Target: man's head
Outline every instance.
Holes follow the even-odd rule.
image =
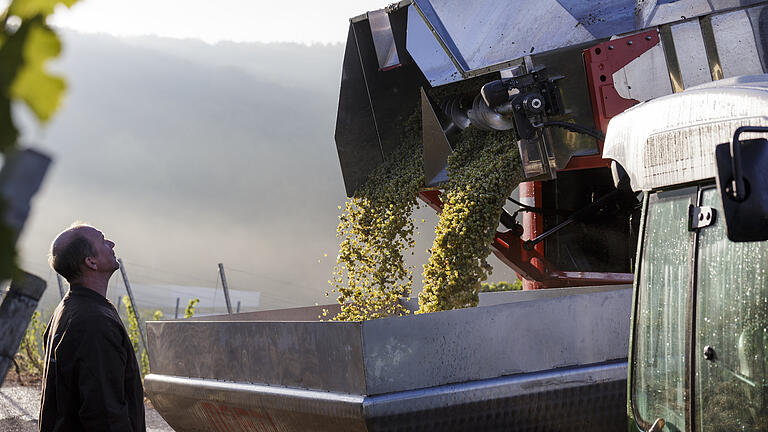
[[[52,243],[50,255],[50,264],[53,269],[71,283],[98,276],[101,280],[104,276],[108,280],[112,273],[119,268],[113,249],[115,245],[111,240],[106,239],[103,233],[94,227],[80,223],[76,223],[60,233]]]

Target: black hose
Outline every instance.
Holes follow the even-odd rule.
[[[520,207],[520,210],[534,213],[547,214],[551,215],[554,214],[559,214],[561,215],[566,214],[571,215],[572,211],[560,209],[548,209],[536,207],[529,206],[522,203],[510,197],[507,197],[507,200]]]
[[[601,132],[569,122],[555,121],[551,121],[549,122],[545,122],[536,126],[541,128],[548,127],[560,127],[571,131],[588,135],[593,137],[601,141],[605,141],[605,135]]]
[[[545,213],[545,210],[542,208],[534,207],[526,205],[508,196],[507,200],[511,202],[520,207],[521,210],[530,212],[539,213]]]

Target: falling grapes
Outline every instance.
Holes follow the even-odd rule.
[[[331,282],[331,292],[339,293],[337,299],[341,305],[341,312],[331,319],[345,321],[362,320],[404,315],[409,312],[399,301],[399,297],[406,297],[410,294],[413,281],[413,269],[406,264],[402,252],[413,247],[414,222],[412,214],[417,202],[417,195],[424,182],[422,163],[422,150],[419,116],[413,116],[396,151],[388,155],[384,163],[370,174],[366,182],[345,204],[337,230],[337,236],[341,239],[339,253]],[[328,316],[328,312],[324,311],[322,316]]]
[[[490,248],[505,200],[523,179],[522,167],[514,136],[508,132],[486,132],[471,127],[464,131],[454,152],[449,158],[449,179],[442,197],[444,205],[436,229],[436,236],[427,262],[424,267],[424,289],[419,295],[420,313],[476,306],[481,282],[485,280],[491,268],[486,259],[490,254]]]
[[[413,282],[413,270],[404,262],[403,253],[414,246],[414,229],[413,210],[417,205],[417,194],[424,184],[420,119],[414,114],[409,122],[399,148],[388,156],[382,165],[371,173],[366,182],[345,204],[337,230],[340,246],[331,286],[342,309],[332,320],[353,321],[405,315],[409,312],[398,299],[409,296]],[[442,197],[444,202],[429,260],[424,266],[424,289],[419,295],[420,313],[476,306],[480,284],[492,269],[486,261],[505,199],[523,178],[519,154],[512,133],[484,131],[469,127],[460,136],[454,152],[449,159],[449,179]],[[328,317],[328,311],[323,311],[323,317]]]

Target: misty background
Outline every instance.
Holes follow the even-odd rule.
[[[40,307],[47,308],[60,300],[55,275],[46,263],[49,244],[56,234],[78,219],[100,228],[115,242],[140,306],[158,308],[172,316],[177,296],[184,307],[189,299],[197,296],[204,311],[225,312],[216,263],[224,263],[234,305],[240,299],[243,311],[332,303],[325,295],[338,248],[336,228],[345,193],[333,138],[344,44],[245,43],[221,42],[214,45],[199,41],[151,37],[120,37],[60,31],[65,50],[51,68],[68,80],[67,97],[51,122],[42,128],[20,109],[16,121],[23,124],[23,145],[41,149],[55,159],[37,196],[19,243],[21,267],[46,279],[49,285]],[[421,289],[421,267],[432,241],[437,218],[433,210],[425,208],[416,212],[419,229],[415,257],[414,290]],[[119,271],[110,282],[108,297],[114,302],[125,292]],[[490,262],[498,269],[492,280],[511,280],[515,275],[494,259]]]

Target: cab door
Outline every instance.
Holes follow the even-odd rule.
[[[632,430],[648,430],[657,419],[662,418],[666,421],[665,431],[686,431],[686,404],[690,400],[687,391],[687,327],[689,310],[688,301],[692,283],[693,248],[694,234],[688,228],[688,214],[690,206],[696,203],[697,189],[692,188],[647,193],[644,202],[644,224],[638,254],[638,273],[636,277],[633,322],[633,332],[630,354],[629,375],[630,417],[634,419]]]
[[[694,419],[696,431],[768,431],[768,242],[735,243],[727,239],[722,216],[720,197],[715,187],[704,189],[701,194],[701,205],[715,209],[715,220],[712,225],[700,229],[698,235],[696,298],[694,331]]]
[[[768,242],[736,243],[727,240],[719,195],[713,184],[703,186],[647,193],[644,204],[644,218],[635,286],[632,338],[630,348],[628,412],[631,430],[648,430],[659,418],[664,420],[664,431],[690,431],[705,432],[738,431],[768,432]]]

